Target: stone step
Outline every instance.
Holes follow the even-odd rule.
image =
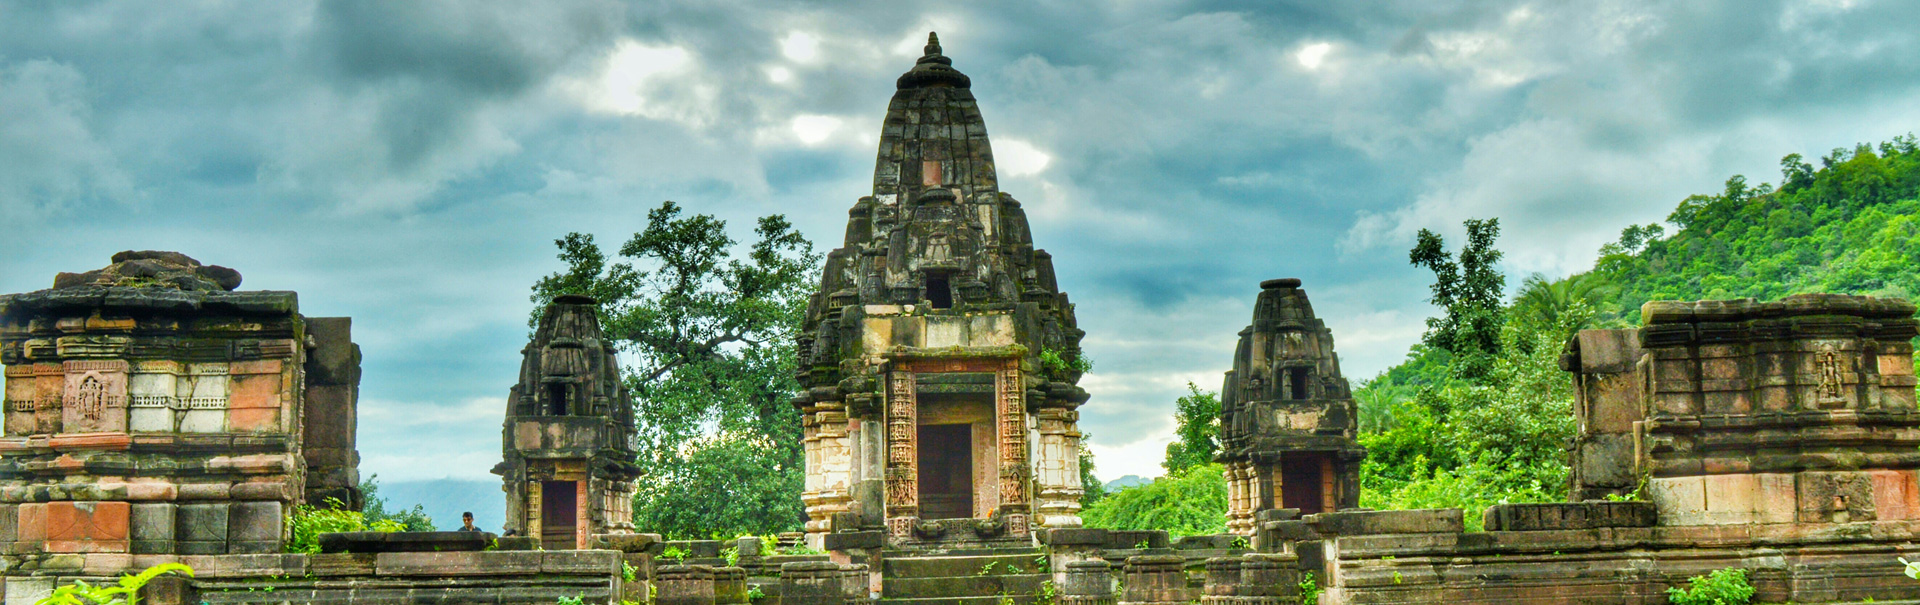
[[[1001,605],[1009,600],[1016,605],[1032,605],[1037,599],[1032,595],[1011,595],[1006,597],[996,596],[931,597],[925,598],[880,598],[877,603],[885,605]]]
[[[884,597],[909,599],[916,598],[990,596],[1009,595],[1034,595],[1051,576],[1043,574],[1024,574],[1020,575],[990,575],[966,577],[915,578],[901,577],[884,579]]]
[[[965,577],[980,576],[985,569],[987,575],[1032,573],[1040,567],[1035,560],[1041,554],[1036,550],[1016,553],[988,555],[925,555],[887,558],[883,562],[883,578],[922,578]]]

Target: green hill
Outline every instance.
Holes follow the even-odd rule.
[[[1604,287],[1602,313],[1637,325],[1640,306],[1647,301],[1743,298],[1771,300],[1795,293],[1817,292],[1912,297],[1920,293],[1920,174],[1920,150],[1911,134],[1877,146],[1862,144],[1851,150],[1835,149],[1812,167],[1798,153],[1783,158],[1781,185],[1749,186],[1744,176],[1733,176],[1719,194],[1690,196],[1673,211],[1667,222],[1677,230],[1667,238],[1659,225],[1627,227],[1620,240],[1605,247],[1592,272],[1571,279],[1597,279]]]

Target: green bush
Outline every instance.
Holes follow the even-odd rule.
[[[193,575],[192,569],[186,565],[175,563],[165,563],[148,568],[137,575],[126,575],[114,586],[92,586],[83,581],[58,587],[49,596],[37,601],[35,605],[138,605],[138,590],[158,576],[170,573],[177,573],[189,577]]]
[[[283,550],[289,553],[319,553],[318,534],[329,533],[369,531],[390,532],[406,531],[406,527],[401,522],[389,519],[376,520],[369,525],[364,514],[358,511],[345,510],[343,504],[335,499],[328,502],[334,508],[323,508],[302,504],[296,505],[287,520],[291,535]]]
[[[1673,587],[1668,589],[1669,600],[1676,605],[1747,605],[1756,591],[1747,580],[1746,570],[1729,568],[1714,571],[1705,576],[1697,576],[1690,578],[1688,588]]]
[[[1205,464],[1169,474],[1144,485],[1129,487],[1109,495],[1081,512],[1086,527],[1124,530],[1163,529],[1176,536],[1217,534],[1225,531],[1227,496],[1223,467],[1217,464]]]

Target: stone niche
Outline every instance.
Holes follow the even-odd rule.
[[[1920,410],[1916,410],[1911,339],[1916,335],[1915,306],[1902,300],[1809,293],[1763,304],[1749,300],[1648,303],[1643,309],[1644,326],[1636,330],[1587,330],[1571,340],[1561,366],[1576,375],[1576,413],[1580,430],[1572,449],[1572,489],[1577,499],[1639,491],[1658,506],[1662,525],[1831,523],[1920,519],[1920,490],[1916,489],[1915,469],[1920,467]]]
[[[56,572],[81,560],[61,554],[120,555],[122,559],[85,560],[88,571],[106,574],[129,563],[125,555],[278,553],[285,537],[284,517],[294,505],[307,502],[359,507],[354,438],[359,356],[346,318],[310,318],[300,315],[293,292],[238,291],[239,273],[169,252],[122,252],[104,269],[81,274],[60,274],[53,289],[0,297],[0,364],[5,368],[4,436],[0,436],[0,532],[8,573],[26,566]]]
[[[1357,507],[1359,495],[1358,470],[1366,451],[1356,444],[1356,415],[1348,383],[1341,373],[1330,330],[1315,315],[1298,278],[1265,281],[1255,303],[1253,323],[1241,331],[1231,371],[1227,372],[1221,394],[1221,449],[1216,459],[1225,465],[1229,497],[1228,530],[1249,537],[1257,530],[1256,518],[1262,511],[1292,509],[1307,515]]]

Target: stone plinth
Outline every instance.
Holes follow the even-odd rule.
[[[117,253],[107,269],[58,276],[52,289],[0,297],[0,366],[4,366],[4,435],[0,435],[0,519],[4,519],[7,575],[70,555],[115,555],[89,562],[89,570],[111,575],[143,557],[279,552],[285,539],[284,517],[299,503],[359,507],[354,430],[359,358],[347,318],[312,318],[301,315],[293,292],[237,291],[240,274],[175,252]]]
[[[445,552],[481,551],[493,546],[496,538],[494,534],[487,532],[453,531],[435,531],[431,532],[356,532],[322,533],[317,537],[322,553]]]

